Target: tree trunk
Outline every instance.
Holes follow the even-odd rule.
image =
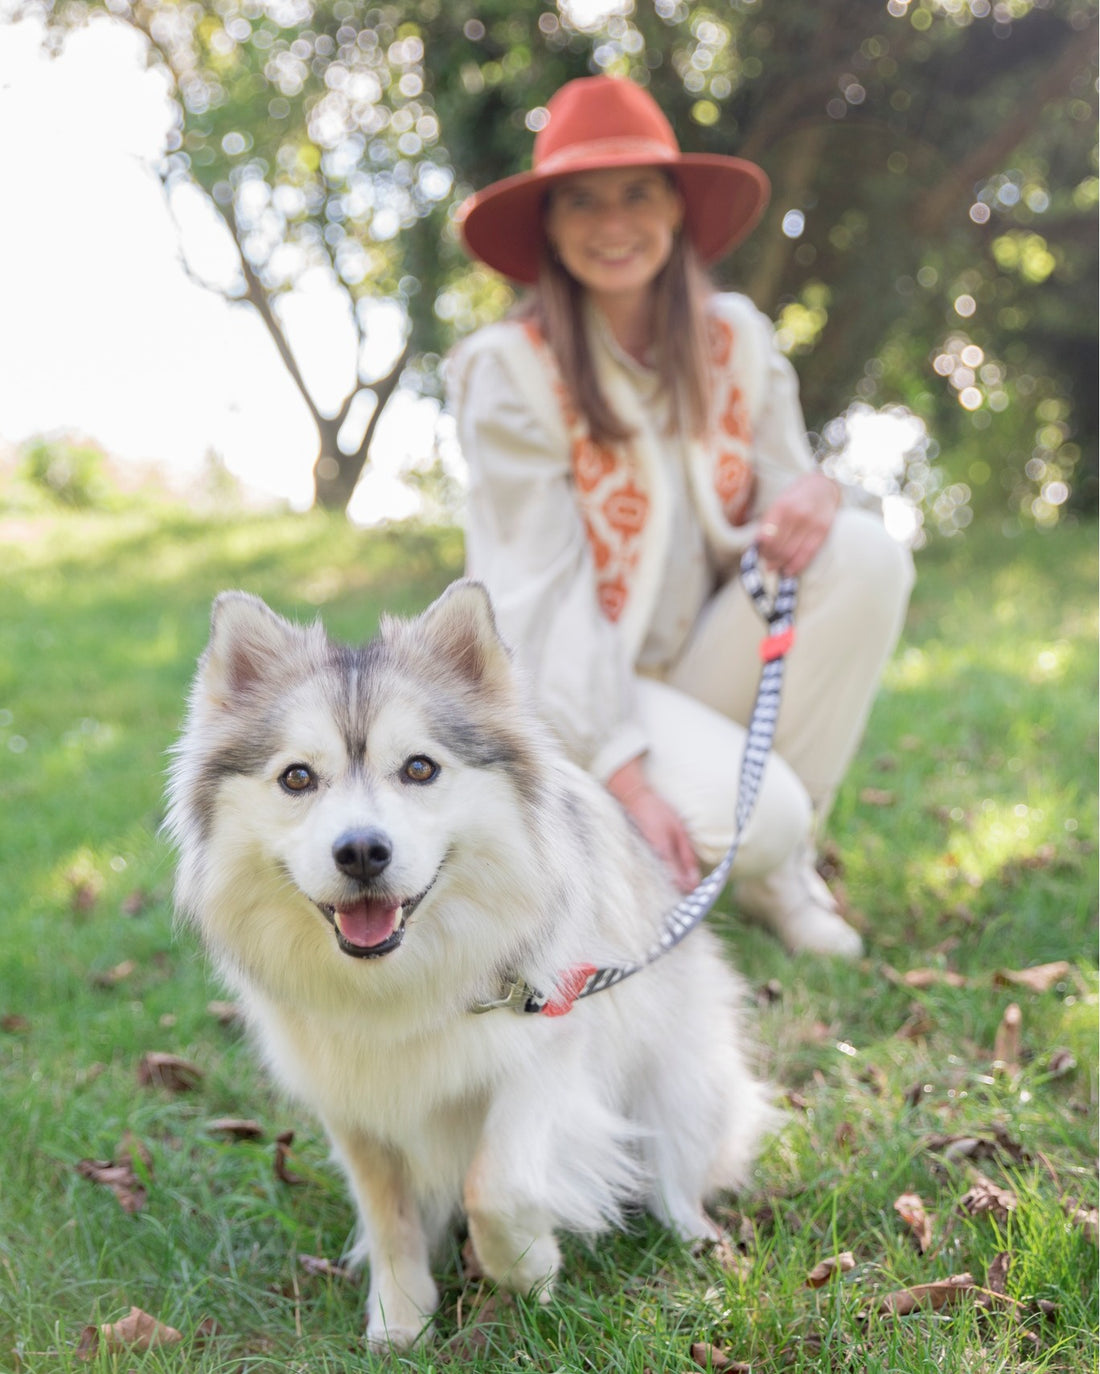
[[[406,344],[390,371],[367,388],[375,397],[375,405],[360,442],[353,452],[345,453],[340,449],[338,437],[352,405],[361,388],[356,388],[348,395],[336,416],[324,418],[307,398],[319,437],[318,453],[313,469],[316,503],[327,509],[342,509],[347,507],[360,477],[367,464],[370,446],[383,412],[398,384],[411,350],[411,339]]]

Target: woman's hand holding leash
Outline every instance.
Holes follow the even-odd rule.
[[[814,559],[830,530],[841,500],[840,488],[822,472],[814,471],[799,478],[770,505],[761,518],[757,540],[761,558],[766,566],[788,576],[799,576]]]
[[[607,788],[627,812],[645,840],[663,861],[680,891],[689,893],[700,880],[700,869],[683,822],[677,813],[647,781],[641,759],[634,759],[618,770],[607,782]]]

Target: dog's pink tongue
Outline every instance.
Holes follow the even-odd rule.
[[[390,904],[380,901],[363,900],[346,909],[335,911],[335,922],[345,941],[358,947],[371,948],[384,942],[394,933],[401,909],[400,904]]]

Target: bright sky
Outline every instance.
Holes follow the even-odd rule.
[[[161,153],[169,115],[163,79],[143,66],[139,39],[116,24],[99,22],[73,34],[59,59],[43,56],[36,24],[0,24],[0,141],[8,196],[0,227],[0,440],[16,443],[36,434],[65,430],[87,435],[124,460],[156,462],[176,476],[196,472],[212,448],[249,487],[308,504],[316,437],[311,421],[263,326],[248,306],[232,306],[187,276],[180,259],[181,228],[193,267],[214,280],[232,270],[228,239],[197,195],[176,204],[177,226],[151,164]],[[335,410],[350,381],[355,351],[350,323],[337,293],[314,290],[300,293],[287,317],[287,330],[322,408]],[[393,476],[408,457],[429,452],[436,414],[433,404],[394,399],[374,445],[376,475],[362,484],[355,503],[359,519],[407,513],[412,499]]]

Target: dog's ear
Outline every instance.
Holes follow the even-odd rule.
[[[510,654],[498,632],[488,592],[482,583],[464,578],[452,584],[415,622],[418,640],[428,645],[431,653],[472,684],[481,687],[503,687],[512,681]]]
[[[260,598],[243,592],[222,592],[213,603],[211,637],[201,662],[201,680],[208,696],[219,705],[261,684],[280,680],[301,649],[304,632],[272,611]]]

